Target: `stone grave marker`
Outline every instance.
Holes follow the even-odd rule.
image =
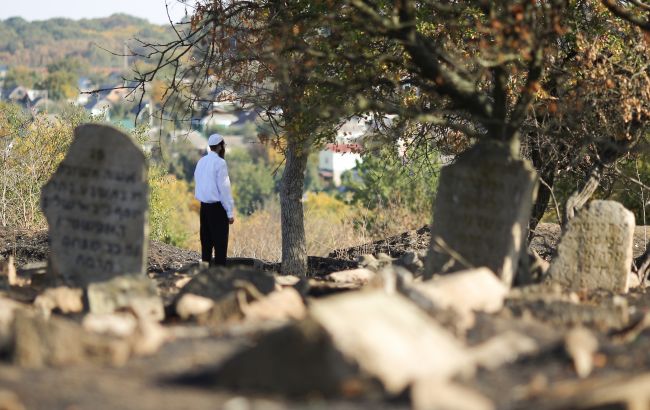
[[[569,221],[565,232],[558,246],[558,252],[551,264],[548,275],[550,279],[570,288],[577,289],[601,289],[624,293],[628,291],[628,279],[633,257],[633,240],[635,225],[635,215],[618,202],[596,200],[591,202]]]
[[[425,278],[431,278],[434,273],[453,272],[473,267],[487,267],[497,274],[505,285],[511,286],[518,264],[521,252],[526,249],[526,231],[536,190],[536,172],[528,161],[515,158],[504,148],[491,144],[479,144],[460,155],[454,164],[444,167],[441,172],[439,187],[435,202],[430,245],[425,271]]]
[[[147,174],[144,155],[129,136],[110,126],[95,124],[85,124],[75,128],[75,137],[65,158],[47,184],[43,187],[41,195],[41,206],[49,225],[50,257],[49,268],[52,273],[61,275],[74,284],[83,286],[89,283],[107,280],[119,275],[144,275],[148,240],[148,195]]]

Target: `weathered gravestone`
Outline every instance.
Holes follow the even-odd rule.
[[[603,201],[597,200],[591,202],[576,216],[570,220],[558,247],[558,252],[549,269],[549,278],[565,286],[575,289],[603,289],[618,292],[628,292],[628,277],[633,257],[633,240],[635,225],[635,219],[633,213],[624,208],[621,204],[614,201]]]
[[[147,176],[144,155],[129,136],[109,126],[94,124],[86,124],[75,128],[75,137],[65,158],[49,181],[42,189],[41,206],[49,224],[50,258],[50,270],[75,284],[82,285],[94,282],[107,280],[119,275],[128,274],[144,274],[148,239],[148,193]]]
[[[479,144],[458,156],[456,162],[442,169],[435,204],[428,259],[424,278],[430,278],[434,273],[453,272],[471,267],[487,267],[497,274],[505,285],[511,286],[521,253],[526,248],[526,230],[536,192],[536,172],[528,161],[514,158],[507,149],[491,144]]]

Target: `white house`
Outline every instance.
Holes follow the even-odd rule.
[[[344,172],[356,168],[357,161],[361,162],[361,146],[358,144],[334,143],[326,145],[325,149],[321,150],[319,154],[319,173],[322,178],[332,181],[335,186],[340,186],[341,182],[341,176]]]

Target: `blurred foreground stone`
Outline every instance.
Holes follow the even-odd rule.
[[[112,313],[119,310],[131,310],[141,317],[147,317],[158,321],[164,319],[164,308],[155,283],[150,278],[130,275],[126,275],[117,277],[109,281],[93,283],[88,286],[87,293],[89,308],[90,312],[99,314],[106,313]]]
[[[254,346],[235,355],[213,371],[194,376],[190,382],[257,391],[266,391],[296,395],[307,395],[311,393],[346,396],[371,392],[381,386],[380,390],[395,395],[405,390],[415,381],[423,378],[445,380],[457,375],[473,373],[474,367],[462,344],[424,312],[401,295],[387,295],[380,291],[368,291],[329,297],[316,301],[310,306],[307,319],[266,335]]]

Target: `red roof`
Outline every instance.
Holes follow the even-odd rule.
[[[339,143],[339,144],[330,143],[326,145],[325,149],[329,151],[340,153],[362,153],[362,145],[354,143],[348,144]]]

